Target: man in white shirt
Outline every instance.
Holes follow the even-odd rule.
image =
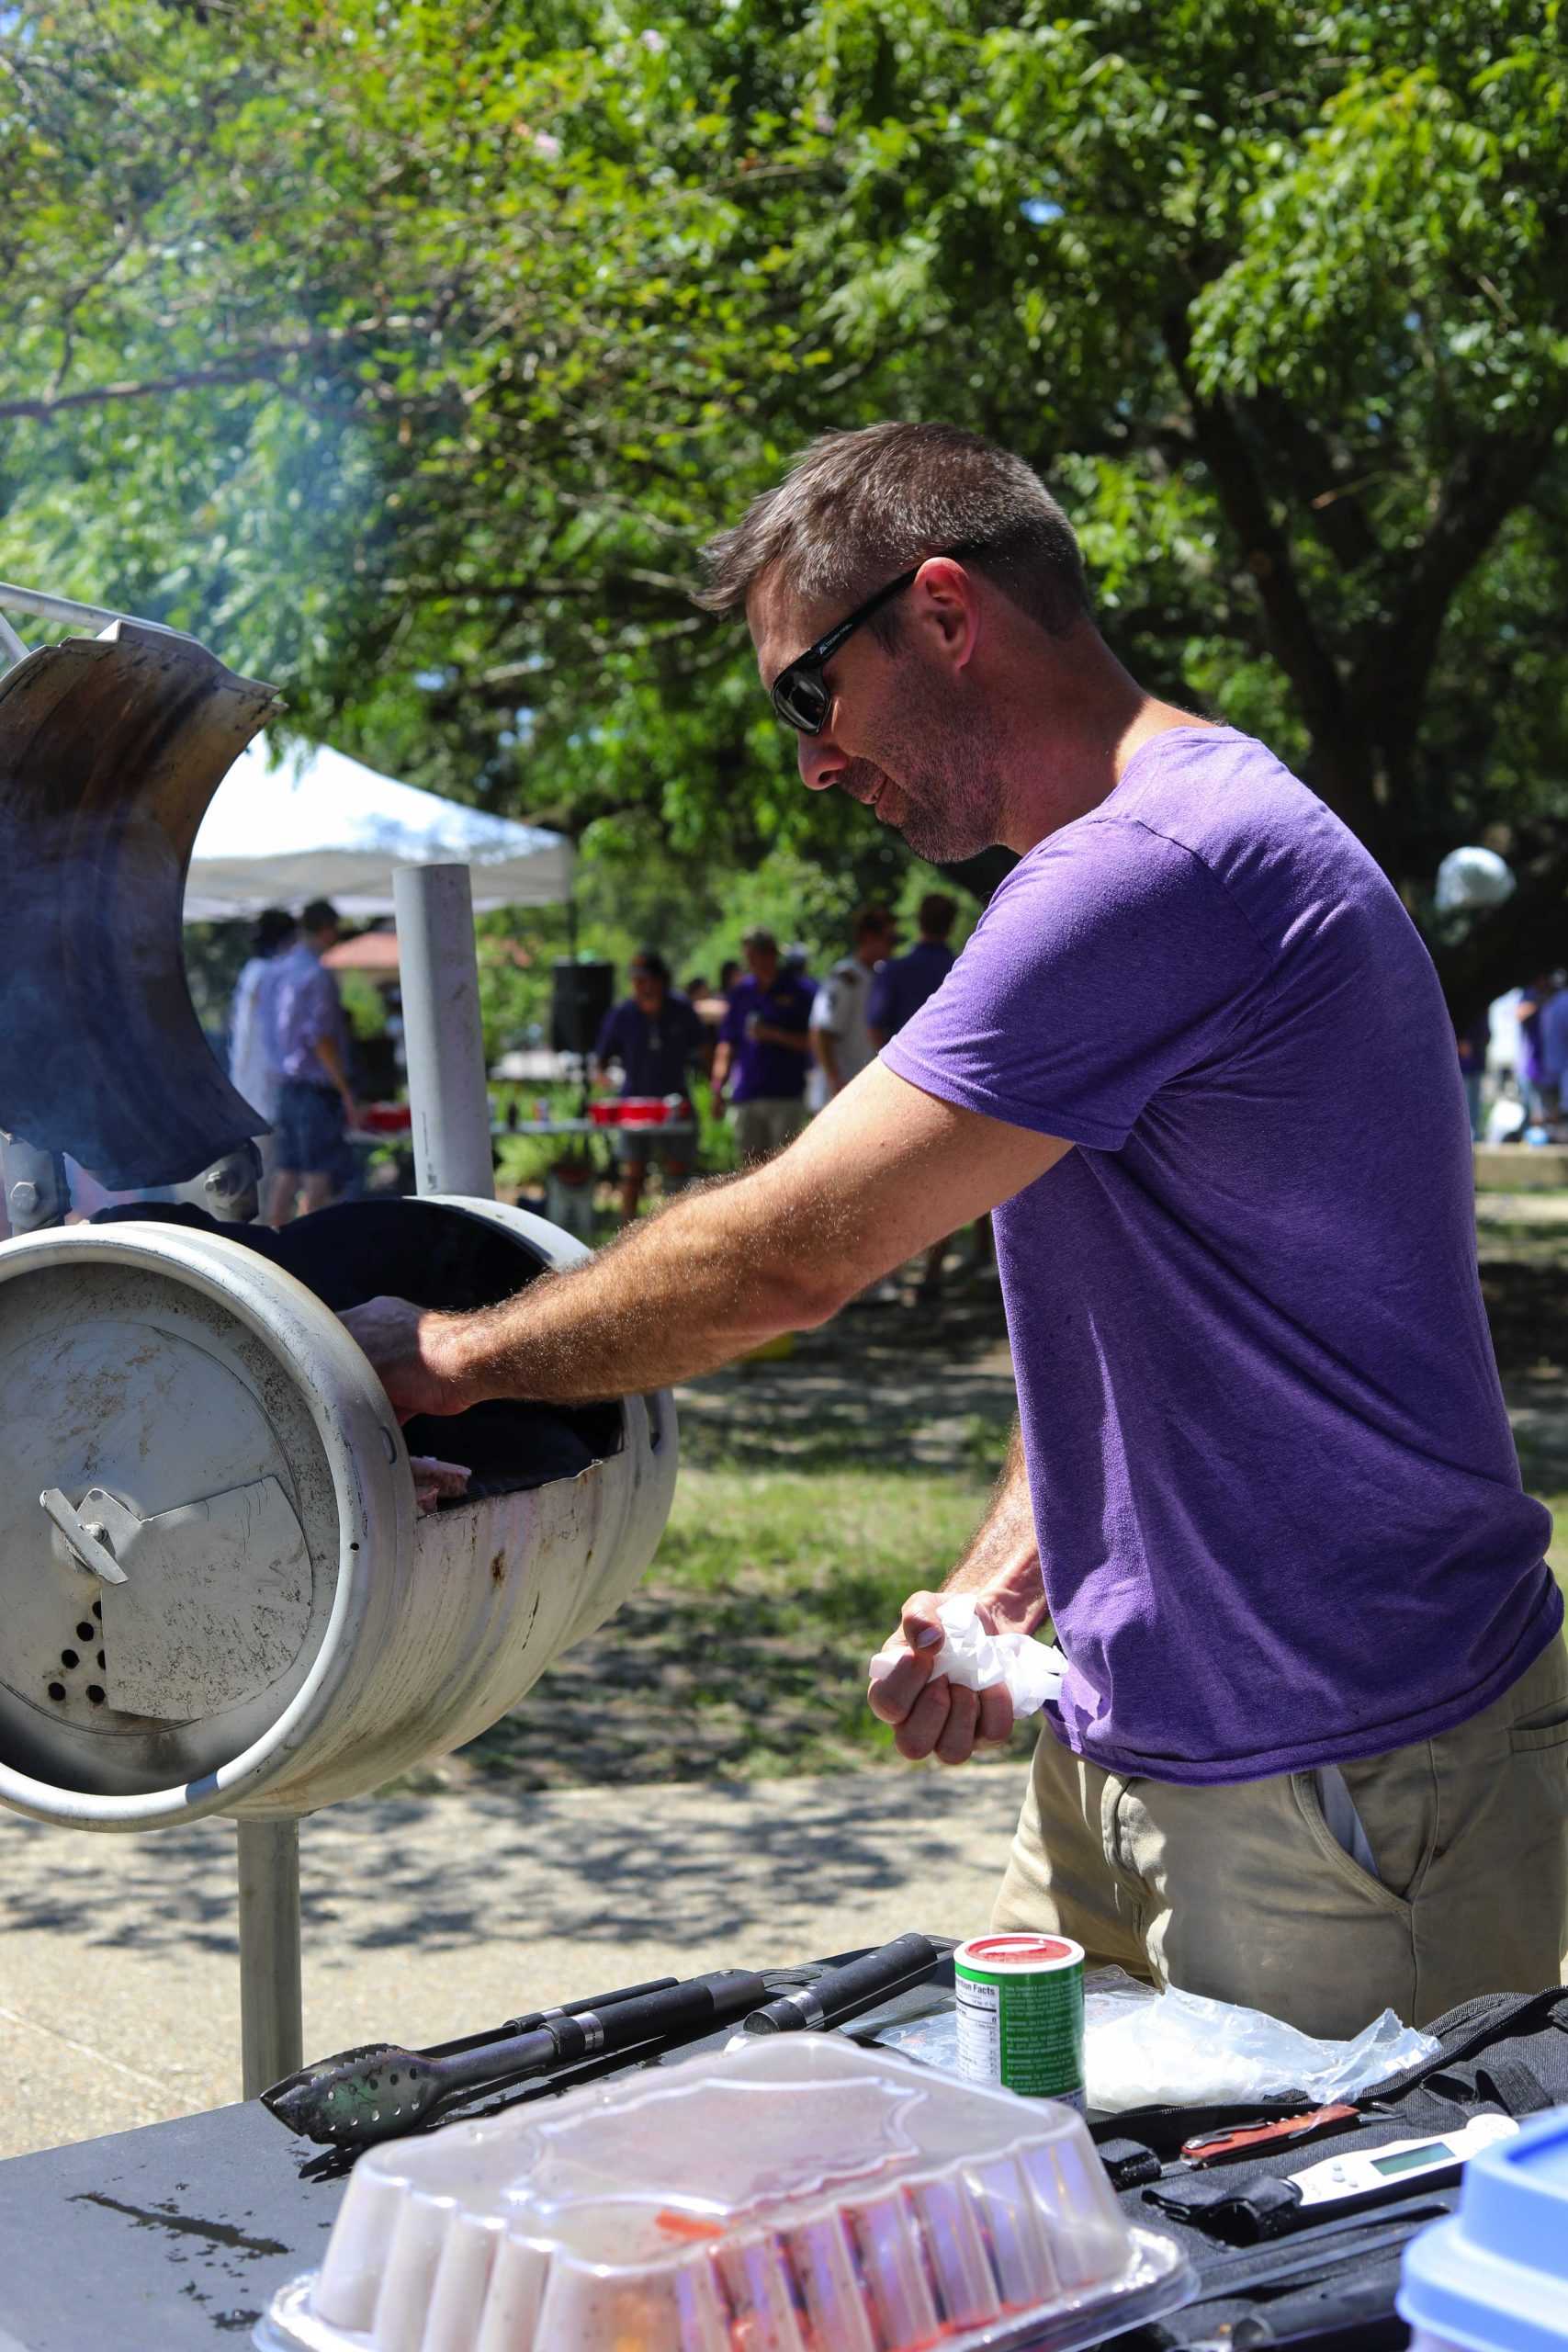
[[[810,1039],[819,1078],[822,1102],[832,1098],[875,1057],[876,1048],[868,1022],[873,977],[896,943],[893,919],[886,906],[873,905],[863,908],[854,919],[854,954],[836,964],[818,990],[811,1012]]]

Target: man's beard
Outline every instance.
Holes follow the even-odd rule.
[[[955,725],[951,700],[930,691],[922,680],[900,708],[897,727],[887,743],[887,759],[898,780],[883,782],[879,815],[897,828],[916,854],[933,864],[958,864],[996,844],[1000,838],[1004,789],[996,732],[978,710]],[[867,788],[854,794],[864,800],[876,797],[877,779],[887,771],[867,763]]]

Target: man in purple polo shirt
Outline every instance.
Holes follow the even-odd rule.
[[[995,1624],[1032,1631],[1050,1616],[1071,1669],[1040,1740],[998,1923],[1066,1930],[1100,1960],[1342,2034],[1389,2005],[1419,2021],[1473,1994],[1557,1982],[1568,1899],[1568,1672],[1544,1510],[1523,1494],[1479,1293],[1465,1105],[1439,984],[1399,899],[1356,838],[1260,743],[1145,693],[1096,631],[1066,519],[1023,462],[953,427],[888,425],[827,436],[710,551],[712,609],[743,612],[808,789],[840,788],[944,863],[999,841],[1020,855],[942,989],[786,1152],[731,1184],[687,1195],[599,1261],[472,1317],[375,1301],[348,1318],[401,1409],[446,1409],[494,1395],[573,1401],[695,1374],[838,1306],[920,1248],[992,1208],[1018,1382],[1021,1426],[991,1511],[950,1578]],[[876,1664],[871,1697],[906,1755],[957,1762],[1011,1725],[1006,1690],[964,1691],[931,1675],[937,1596],[917,1592]]]
[[[789,1143],[807,1123],[806,1087],[811,1058],[809,1025],[816,991],[812,984],[783,967],[777,942],[772,932],[758,928],[741,942],[749,969],[730,991],[713,1067],[711,1084],[715,1114],[722,1109],[727,1080],[731,1079],[736,1147],[742,1164],[766,1157]]]

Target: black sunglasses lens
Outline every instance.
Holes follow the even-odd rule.
[[[799,733],[813,735],[820,731],[828,716],[830,699],[824,679],[809,673],[786,672],[775,684],[772,696],[777,715]]]

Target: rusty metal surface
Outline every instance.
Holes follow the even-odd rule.
[[[67,1152],[115,1190],[181,1182],[265,1126],[230,1084],[201,1033],[186,982],[181,934],[184,877],[199,823],[226,771],[277,706],[272,687],[237,676],[195,642],[124,622],[103,639],[76,639],[34,651],[0,678],[0,934],[6,963],[0,1042],[0,1125],[49,1150]]]

